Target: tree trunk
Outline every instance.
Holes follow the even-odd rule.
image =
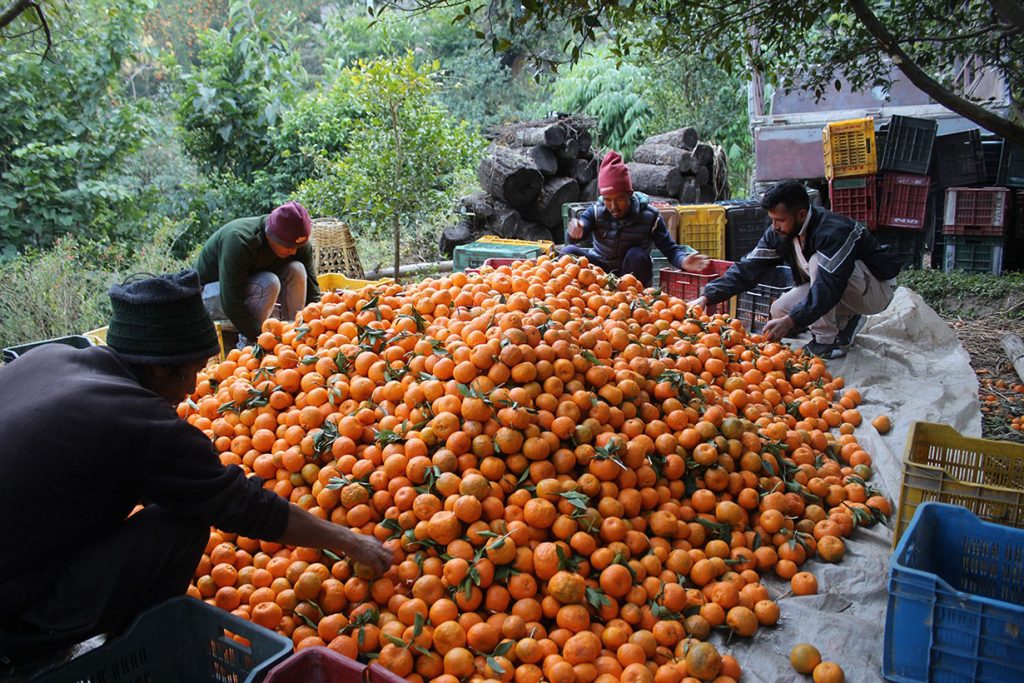
[[[479,233],[474,228],[468,218],[463,218],[456,225],[447,227],[442,231],[439,241],[439,246],[442,253],[446,254],[449,258],[453,256],[453,253],[456,246],[469,243],[475,240]]]
[[[554,151],[549,147],[541,145],[521,148],[521,151],[524,155],[531,159],[541,173],[546,177],[554,176],[557,172],[558,166],[558,160]]]
[[[553,234],[551,229],[540,224],[523,220],[518,223],[514,236],[510,234],[510,238],[534,241],[542,240],[549,241],[553,241]]]
[[[500,200],[493,200],[494,212],[487,220],[486,227],[497,235],[505,237],[515,232],[521,219],[520,213]]]
[[[715,202],[716,196],[713,186],[709,185],[701,185],[698,196],[699,202],[703,204]]]
[[[565,142],[567,135],[566,127],[559,122],[546,125],[520,128],[515,131],[514,138],[517,145],[524,147],[542,145],[550,147],[559,147]]]
[[[592,152],[592,135],[587,129],[580,129],[577,134],[576,138],[579,149],[579,154],[582,155]]]
[[[644,141],[643,145],[654,144],[665,144],[685,150],[693,150],[699,141],[699,138],[695,129],[691,127],[685,127],[673,131],[649,137]]]
[[[629,171],[634,189],[649,194],[668,196],[678,196],[682,185],[682,177],[678,168],[667,166],[663,166],[648,164],[630,163],[626,165]]]
[[[572,178],[564,177],[555,177],[546,182],[537,200],[529,207],[524,208],[523,213],[524,217],[547,228],[553,228],[561,224],[561,209],[563,204],[577,201],[579,197],[579,187]]]
[[[699,142],[693,150],[693,155],[701,165],[709,167],[712,165],[714,158],[714,148],[709,144],[705,142]]]
[[[693,176],[698,186],[707,185],[712,175],[707,166],[697,166],[696,170],[694,171]]]
[[[459,209],[473,229],[480,230],[486,225],[488,220],[494,213],[495,209],[491,195],[484,192],[477,192],[461,198],[459,201]]]
[[[639,163],[672,166],[678,168],[683,174],[692,173],[698,168],[699,164],[691,152],[666,144],[643,144],[633,152],[633,161]]]
[[[392,225],[394,233],[394,262],[395,281],[399,282],[399,274],[401,262],[400,243],[400,237],[401,233],[400,226],[400,216],[396,213],[392,213]]]
[[[590,202],[598,200],[599,194],[598,184],[595,176],[595,178],[582,188],[580,195],[580,201],[585,201]]]
[[[868,31],[873,36],[881,51],[885,53],[913,85],[940,104],[974,122],[986,129],[1018,145],[1024,145],[1024,127],[956,94],[926,73],[907,53],[896,38],[874,13],[866,0],[848,0],[847,4]]]
[[[515,208],[521,208],[533,202],[538,196],[543,185],[543,176],[532,160],[508,147],[493,144],[484,157],[478,169],[477,176],[482,187],[492,195]]]
[[[564,160],[570,160],[575,161],[579,155],[579,146],[577,140],[569,138],[565,142],[563,145],[555,149],[555,154],[559,161]]]
[[[1019,336],[1008,333],[1001,338],[1001,344],[1009,360],[1021,381],[1024,381],[1024,342]]]
[[[699,194],[699,187],[694,177],[691,176],[684,178],[682,186],[678,195],[679,201],[683,204],[694,204],[698,202]]]
[[[572,176],[580,187],[584,187],[597,176],[598,164],[595,160],[577,159],[575,163],[574,171]]]

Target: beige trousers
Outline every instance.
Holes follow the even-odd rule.
[[[895,280],[884,281],[877,279],[861,261],[856,261],[855,266],[842,297],[838,304],[816,321],[810,324],[809,328],[819,343],[830,344],[834,342],[838,333],[854,315],[867,315],[881,312],[887,307],[893,298],[896,286]],[[807,297],[811,285],[818,279],[818,255],[814,253],[808,262],[810,282],[798,286],[784,294],[771,305],[771,315],[773,319],[787,315]]]

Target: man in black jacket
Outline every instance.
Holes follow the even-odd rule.
[[[223,467],[208,437],[179,417],[174,407],[196,388],[196,374],[218,350],[216,332],[202,302],[200,280],[195,270],[133,281],[110,288],[113,313],[105,346],[78,349],[56,344],[39,346],[0,369],[0,501],[4,548],[0,555],[0,680],[25,671],[25,667],[100,633],[122,629],[141,610],[185,592],[209,538],[211,525],[245,536],[292,545],[333,549],[381,574],[392,564],[391,553],[375,539],[320,519],[262,486],[260,478],[248,478],[239,466]],[[141,500],[146,507],[129,515]]]
[[[842,357],[862,323],[862,316],[882,312],[892,300],[900,266],[862,225],[846,217],[810,205],[806,189],[797,181],[787,179],[765,193],[761,203],[773,222],[753,250],[730,268],[722,277],[708,284],[701,297],[689,303],[693,305],[714,304],[753,288],[779,264],[789,264],[797,285],[771,306],[771,318],[762,332],[769,340],[778,341],[795,329],[809,327],[815,338],[805,347],[811,352],[824,358]]]

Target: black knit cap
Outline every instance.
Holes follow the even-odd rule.
[[[113,285],[109,290],[112,306],[112,316],[107,334],[107,344],[132,363],[171,365],[206,359],[219,353],[220,347],[214,325],[202,301],[200,280],[197,272],[191,268],[178,273],[155,276],[144,274],[130,276],[123,283]]]

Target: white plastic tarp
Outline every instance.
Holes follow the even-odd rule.
[[[843,377],[846,386],[859,388],[865,402],[859,407],[865,422],[854,432],[873,459],[874,476],[870,483],[891,499],[894,511],[898,506],[904,449],[910,425],[916,421],[948,423],[965,435],[980,436],[981,426],[977,378],[969,364],[969,357],[950,328],[914,291],[900,287],[888,309],[869,318],[846,357],[828,363],[830,373]],[[777,628],[761,628],[752,639],[715,637],[720,649],[735,656],[743,668],[743,682],[810,681],[793,670],[787,657],[793,645],[803,642],[814,644],[825,659],[842,665],[848,683],[874,683],[882,680],[882,659],[889,558],[893,530],[879,524],[871,529],[857,529],[847,541],[845,558],[835,565],[811,559],[802,568],[813,572],[819,581],[819,594],[812,596],[789,596],[779,599],[782,617]],[[789,583],[771,575],[763,579],[774,599],[788,592]],[[881,413],[892,417],[893,428],[886,436],[879,435],[869,422]]]

